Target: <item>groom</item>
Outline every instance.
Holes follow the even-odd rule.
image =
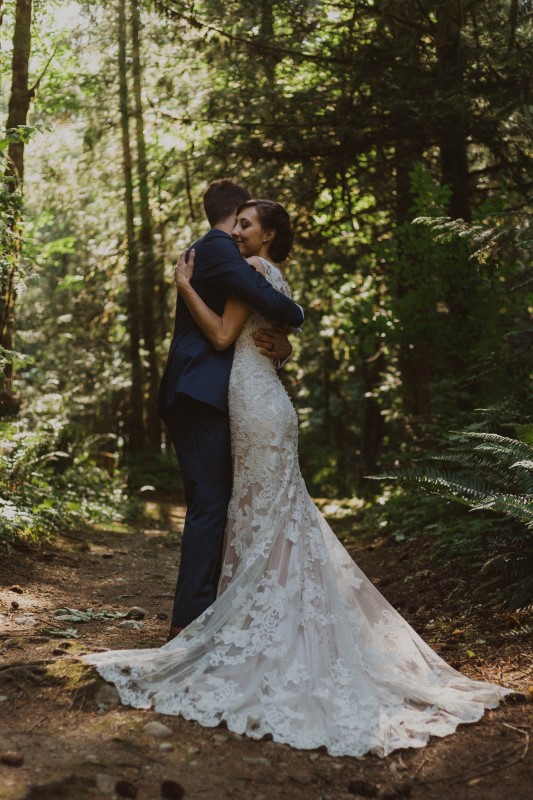
[[[159,413],[168,426],[178,459],[183,479],[187,509],[182,541],[180,566],[176,589],[169,640],[175,636],[214,602],[220,573],[226,515],[232,487],[231,443],[228,409],[228,386],[233,357],[233,346],[222,352],[215,350],[194,321],[182,299],[178,296],[174,334],[159,392]],[[216,313],[222,315],[228,295],[239,296],[271,321],[297,328],[304,321],[302,308],[274,289],[266,279],[243,259],[231,235],[235,222],[237,208],[252,196],[232,180],[222,179],[211,184],[204,195],[204,209],[212,229],[193,245],[196,253],[192,284],[206,304]],[[271,358],[282,360],[291,352],[285,334],[267,334],[255,341]]]

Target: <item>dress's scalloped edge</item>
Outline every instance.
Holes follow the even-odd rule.
[[[325,747],[329,756],[340,757],[347,756],[359,758],[371,753],[383,759],[397,749],[420,748],[427,745],[431,737],[443,738],[454,733],[459,725],[475,723],[483,717],[486,711],[497,708],[506,695],[516,693],[513,689],[502,687],[495,687],[495,697],[491,700],[470,700],[470,704],[474,703],[479,705],[479,709],[468,719],[450,719],[448,723],[442,723],[442,731],[421,733],[409,738],[394,737],[394,744],[386,749],[379,745],[368,743],[361,748],[339,747],[314,738],[305,741],[281,735],[263,724],[250,728],[248,718],[238,714],[222,712],[215,717],[199,711],[191,713],[186,710],[166,711],[146,692],[143,698],[130,697],[131,691],[116,682],[116,677],[109,673],[105,664],[99,665],[89,656],[84,656],[82,660],[95,667],[101,677],[115,685],[123,704],[135,708],[150,710],[168,716],[180,716],[186,720],[198,722],[202,727],[215,728],[224,722],[229,731],[258,741],[269,734],[275,743],[284,744],[300,750],[312,750]]]

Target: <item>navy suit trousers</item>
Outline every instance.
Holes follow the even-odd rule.
[[[177,394],[168,414],[167,422],[182,473],[187,507],[181,550],[181,559],[176,589],[172,620],[172,626],[185,627],[195,619],[214,602],[221,568],[227,510],[232,488],[232,469],[230,427],[228,414],[186,395]]]

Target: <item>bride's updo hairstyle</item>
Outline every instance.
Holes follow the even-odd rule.
[[[268,253],[274,262],[279,263],[283,262],[288,256],[291,250],[294,239],[294,234],[288,213],[281,204],[269,200],[251,199],[241,205],[237,211],[237,217],[245,208],[255,208],[259,221],[264,232],[275,231],[275,236],[269,246]]]

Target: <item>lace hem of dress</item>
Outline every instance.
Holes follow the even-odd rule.
[[[435,707],[417,708],[400,704],[395,708],[381,708],[377,720],[370,720],[353,709],[352,726],[343,732],[337,730],[334,738],[328,738],[324,730],[314,728],[303,712],[299,720],[285,710],[274,707],[270,710],[267,703],[262,706],[263,718],[240,713],[206,707],[206,697],[199,700],[189,696],[187,688],[179,690],[174,687],[164,692],[158,691],[156,695],[134,688],[131,675],[126,675],[114,664],[96,663],[97,656],[82,658],[95,665],[98,672],[105,680],[115,684],[123,704],[136,708],[153,710],[164,715],[179,715],[188,720],[193,720],[205,727],[215,728],[224,722],[229,731],[257,740],[270,735],[274,742],[288,745],[298,749],[309,750],[325,747],[329,755],[359,757],[371,753],[383,758],[398,748],[423,748],[432,736],[445,737],[455,732],[458,725],[478,722],[487,709],[495,708],[510,689],[483,684],[475,697],[469,696],[467,701],[454,699],[450,701],[455,707],[455,713],[449,713]],[[446,690],[443,690],[441,703],[446,705]],[[461,691],[450,688],[452,694]]]

